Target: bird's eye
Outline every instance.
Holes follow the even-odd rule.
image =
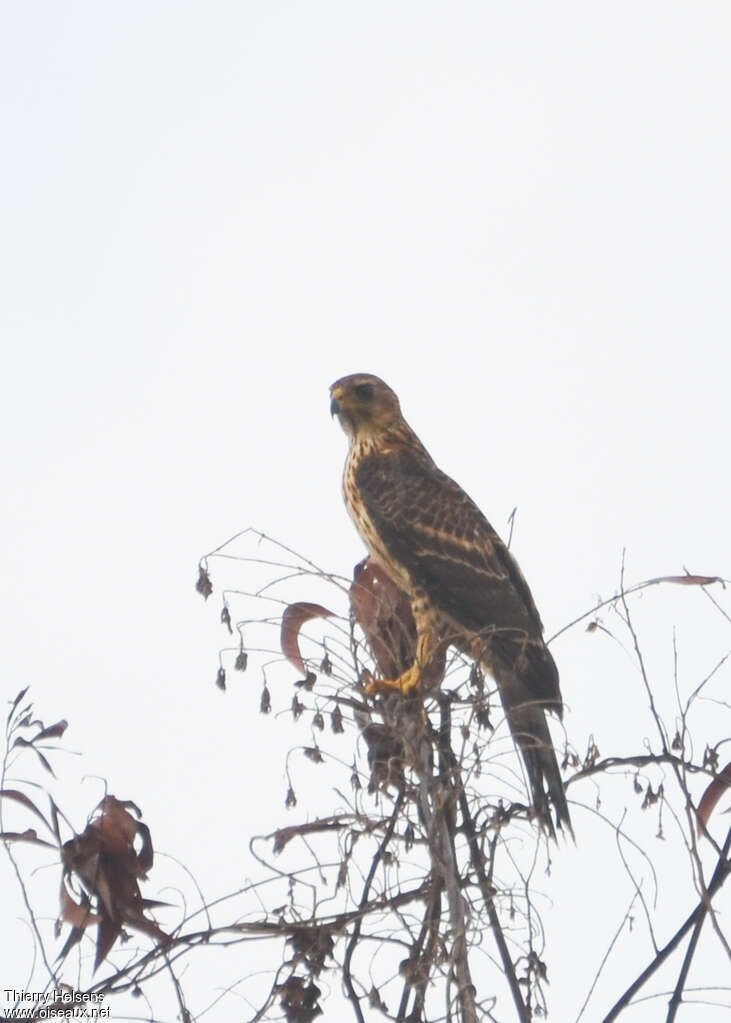
[[[369,383],[363,383],[354,387],[354,392],[359,399],[365,401],[369,401],[373,398],[374,390],[373,385]]]

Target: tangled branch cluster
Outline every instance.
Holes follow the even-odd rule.
[[[549,1014],[548,982],[555,946],[548,941],[540,911],[539,870],[549,872],[555,849],[535,822],[495,694],[479,668],[458,656],[431,665],[425,693],[366,698],[361,684],[374,675],[394,677],[413,661],[415,630],[407,600],[367,562],[357,566],[353,581],[333,577],[275,544],[275,557],[237,557],[226,545],[202,560],[197,587],[206,598],[214,592],[209,568],[215,556],[245,561],[248,576],[261,572],[259,589],[222,591],[221,622],[238,644],[220,652],[216,684],[225,689],[237,673],[262,670],[259,711],[272,715],[293,664],[298,674],[287,710],[278,711],[298,729],[309,726],[308,740],[287,755],[285,806],[301,814],[303,778],[297,774],[298,757],[325,773],[334,793],[326,811],[253,838],[250,848],[263,873],[255,882],[187,911],[144,897],[144,881],[154,877],[151,834],[135,804],[106,795],[77,833],[51,797],[45,813],[27,785],[7,781],[19,758],[33,757],[41,772],[52,771],[50,743],[63,737],[65,721],[46,729],[34,716],[24,690],[13,703],[8,717],[0,803],[31,815],[37,828],[1,832],[26,900],[50,990],[151,997],[154,980],[168,976],[182,1023],[203,1017],[221,1002],[232,1019],[228,991],[239,988],[239,979],[193,1010],[184,987],[184,964],[202,951],[264,941],[272,943],[269,977],[252,988],[253,1009],[239,1018],[310,1023],[341,990],[357,1023],[376,1017],[409,1023],[514,1019],[524,1023]],[[592,740],[582,756],[564,739],[563,768],[571,794],[585,792],[617,772],[631,780],[639,805],[659,818],[667,807],[685,827],[698,895],[695,906],[603,1018],[609,1023],[623,1012],[688,934],[690,940],[667,1008],[672,1022],[682,1004],[701,928],[708,923],[727,952],[729,945],[713,902],[728,875],[731,832],[721,844],[704,837],[715,849],[715,865],[709,876],[699,837],[727,790],[731,768],[722,758],[723,740],[709,741],[699,757],[692,756],[687,715],[708,677],[688,701],[673,734],[657,712],[630,611],[632,593],[663,580],[652,580],[638,588],[624,588],[605,605],[616,610],[633,643],[657,729],[655,746],[633,755],[603,757]],[[49,940],[30,895],[17,850],[29,844],[47,851],[60,870],[61,901],[55,933]],[[276,592],[293,581],[327,589],[348,601],[345,615],[334,615],[323,603],[289,601]],[[694,805],[688,781],[698,774],[707,778],[702,798]],[[706,587],[714,580],[681,575],[663,581]],[[675,787],[672,795],[647,772],[664,768]],[[94,945],[85,986],[78,981],[89,941]],[[586,614],[590,630],[603,630],[596,607]],[[255,892],[261,909],[254,911],[242,901]],[[607,824],[620,840],[622,823]],[[156,920],[177,915],[164,929]],[[129,930],[143,937],[135,948]]]

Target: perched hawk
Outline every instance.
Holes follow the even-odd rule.
[[[453,480],[440,470],[402,416],[398,397],[384,381],[370,374],[356,374],[336,380],[331,389],[331,413],[337,416],[350,441],[343,481],[345,501],[350,514],[373,559],[410,598],[417,631],[416,656],[413,665],[398,678],[378,680],[370,689],[389,689],[408,693],[421,685],[423,671],[451,643],[484,666],[497,683],[510,728],[525,762],[535,811],[551,834],[554,830],[547,801],[554,803],[558,824],[572,830],[562,780],[545,717],[545,709],[563,715],[557,668],[543,638],[541,620],[526,582],[514,558],[474,502]]]

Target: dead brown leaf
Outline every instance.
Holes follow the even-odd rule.
[[[13,747],[20,746],[26,747],[33,750],[45,769],[55,778],[55,774],[49,762],[40,750],[34,745],[36,736],[32,740],[27,740],[23,737],[17,735],[13,743]]]
[[[96,923],[98,927],[95,969],[103,962],[122,931],[123,925],[139,930],[161,943],[169,940],[168,935],[144,915],[144,909],[154,903],[142,899],[138,884],[153,864],[153,850],[149,828],[138,819],[141,815],[138,807],[131,801],[121,801],[109,794],[100,803],[93,818],[82,833],[63,845],[64,876],[62,882],[61,915],[79,931],[78,935],[73,934],[67,943],[77,941],[88,923]],[[80,903],[73,899],[66,884],[75,877],[84,889]],[[139,852],[135,845],[136,840],[140,845]]]
[[[303,602],[297,602],[287,606],[282,616],[280,639],[280,643],[283,654],[291,664],[305,675],[307,675],[307,668],[301,654],[299,646],[299,634],[303,625],[312,619],[326,617],[333,617],[334,613],[318,604]]]
[[[720,773],[707,787],[698,806],[697,813],[698,825],[697,829],[700,836],[706,834],[708,821],[718,802],[725,792],[731,790],[731,762],[729,762]]]
[[[206,601],[213,591],[213,587],[207,569],[201,564],[199,564],[199,574],[195,586],[197,592],[199,592]]]
[[[679,575],[658,577],[648,581],[653,583],[667,583],[683,585],[706,586],[717,583],[721,583],[725,588],[725,583],[723,578],[715,576],[708,576],[692,574]]]
[[[372,655],[381,676],[390,679],[398,677],[413,664],[416,652],[416,628],[411,609],[410,598],[368,557],[355,567],[349,594],[353,615],[363,631]],[[423,678],[427,687],[437,686],[443,680],[446,661],[446,645],[442,644],[423,671]]]
[[[354,616],[364,633],[375,662],[381,675],[386,678],[396,678],[413,663],[416,646],[416,629],[408,596],[395,585],[368,557],[356,565],[349,593],[351,608]]]
[[[53,725],[44,728],[33,738],[32,742],[53,738],[61,738],[68,727],[68,723],[64,718]]]
[[[28,829],[23,832],[0,832],[0,840],[10,842],[25,842],[54,849],[57,848],[49,842],[39,839],[35,829]]]
[[[60,892],[61,914],[62,920],[83,931],[85,926],[98,923],[102,918],[91,911],[89,898],[83,895],[81,902],[77,902],[73,899],[64,883],[62,881]]]
[[[16,696],[12,702],[11,705],[7,720],[9,722],[19,704],[23,699],[27,693],[30,687],[26,685]]]
[[[53,830],[43,814],[30,799],[29,797],[19,790],[9,789],[0,790],[0,798],[6,798],[20,803],[37,816],[46,826],[49,830]]]

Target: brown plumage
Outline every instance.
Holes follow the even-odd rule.
[[[331,387],[331,408],[348,436],[350,448],[342,481],[346,506],[372,557],[410,599],[417,632],[415,663],[398,678],[378,680],[372,689],[396,689],[406,693],[420,686],[425,671],[450,643],[481,663],[496,681],[512,734],[523,755],[536,813],[550,832],[554,831],[547,800],[554,805],[559,826],[571,827],[561,776],[545,718],[546,708],[561,716],[562,705],[557,668],[543,638],[542,623],[527,584],[514,558],[477,506],[453,480],[441,472],[402,415],[397,395],[377,376],[356,373],[336,381]]]

